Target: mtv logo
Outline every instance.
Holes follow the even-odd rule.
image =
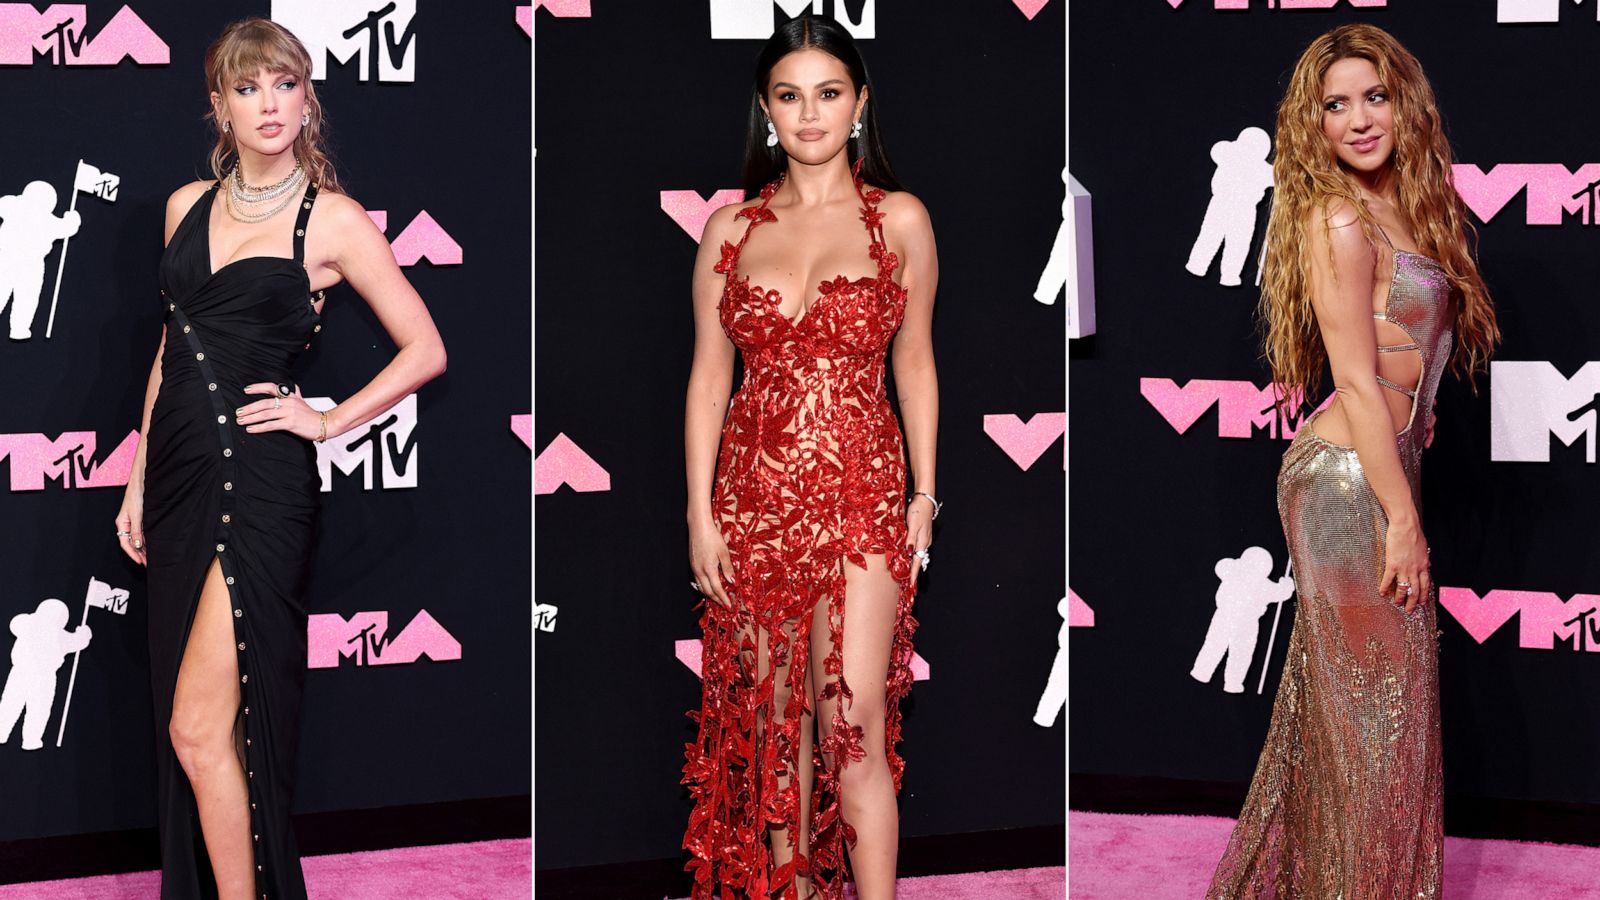
[[[1600,652],[1600,595],[1575,594],[1565,602],[1552,592],[1492,590],[1480,598],[1471,589],[1445,587],[1440,589],[1440,603],[1458,622],[1476,642],[1482,644],[1514,615],[1519,616],[1519,646],[1526,649],[1552,650],[1557,643],[1569,643],[1574,651]]]
[[[376,0],[272,0],[271,18],[294,33],[305,46],[312,59],[314,80],[325,80],[328,56],[341,63],[356,62],[360,81],[415,82],[415,22],[416,0],[392,0],[376,8]]]
[[[840,0],[730,0],[710,0],[711,39],[765,40],[772,35],[777,25],[777,11],[781,9],[787,17],[793,18],[808,12],[830,15],[856,39],[870,39],[875,37],[875,0],[864,0],[859,16],[852,20],[846,3]]]
[[[30,3],[0,3],[0,65],[31,66],[36,55],[50,57],[53,66],[116,66],[126,57],[141,65],[164,65],[170,61],[169,46],[129,7],[123,5],[91,41],[87,36],[87,13],[85,4],[51,4],[41,13]]]
[[[1559,21],[1560,0],[1498,0],[1496,20],[1499,24],[1554,23]],[[1600,5],[1596,6],[1596,19],[1600,22]],[[1583,0],[1574,0],[1575,3]]]
[[[1183,434],[1214,405],[1218,408],[1218,436],[1226,438],[1252,438],[1258,430],[1264,430],[1269,436],[1288,440],[1293,438],[1310,415],[1304,417],[1284,413],[1276,404],[1283,391],[1274,383],[1262,388],[1248,381],[1193,379],[1181,387],[1171,378],[1141,378],[1140,393],[1179,434]],[[1292,396],[1288,408],[1298,410],[1302,405],[1298,396]],[[1318,406],[1317,411],[1327,407],[1333,400],[1332,394]]]
[[[462,656],[460,643],[423,608],[392,640],[387,635],[390,614],[386,611],[359,612],[346,619],[337,613],[308,615],[308,668],[335,668],[342,658],[354,659],[356,666],[407,664],[426,656],[436,662],[460,660]]]
[[[95,459],[97,439],[95,432],[63,432],[54,440],[38,433],[0,434],[0,460],[10,460],[10,491],[43,491],[47,481],[58,483],[63,489],[113,487],[127,484],[139,438],[138,431],[131,431],[102,462]]]
[[[1470,162],[1452,165],[1455,186],[1463,201],[1481,221],[1488,223],[1525,187],[1526,221],[1527,225],[1562,225],[1566,215],[1575,215],[1584,225],[1600,225],[1596,218],[1596,196],[1600,189],[1600,163],[1585,163],[1571,171],[1562,163],[1505,163],[1494,165],[1486,172]]]
[[[317,463],[323,493],[333,490],[332,474],[335,469],[346,475],[362,474],[363,490],[415,488],[418,482],[417,458],[419,450],[414,433],[417,423],[417,402],[415,393],[408,395],[388,411],[339,436],[317,444]],[[331,409],[335,404],[330,397],[306,397],[307,404],[320,411]]]
[[[556,619],[559,609],[554,605],[542,603],[535,603],[533,610],[535,626],[541,631],[552,632],[556,629]]]
[[[1550,435],[1554,434],[1564,445],[1571,446],[1581,438],[1585,441],[1585,462],[1596,462],[1597,411],[1600,407],[1600,362],[1587,362],[1568,380],[1551,363],[1543,361],[1493,361],[1490,366],[1491,398],[1491,457],[1493,461],[1550,462]]]

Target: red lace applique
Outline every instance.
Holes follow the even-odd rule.
[[[843,817],[840,795],[842,769],[865,758],[862,730],[847,717],[855,696],[843,676],[844,562],[866,568],[868,555],[883,554],[899,589],[885,700],[887,758],[897,792],[904,766],[896,748],[901,736],[899,701],[910,691],[915,583],[904,547],[906,467],[901,433],[883,386],[885,350],[904,317],[906,293],[891,277],[899,262],[881,237],[880,189],[865,190],[858,161],[851,169],[877,274],[853,280],[842,274],[819,284],[817,298],[793,321],[781,314],[779,293],[753,285],[737,271],[739,254],[755,227],[778,219],[766,205],[783,181],[782,174],[761,190],[762,203],[739,211],[750,223],[739,243],[724,242],[716,271],[727,276],[719,308],[720,323],[745,358],[745,379],[730,404],[719,451],[713,509],[734,563],[733,610],[708,601],[703,607],[703,703],[688,715],[698,724],[696,740],[687,745],[683,779],[695,804],[684,837],[696,897],[798,897],[795,878],[809,878],[824,898],[843,897],[848,846],[855,842],[855,830]],[[800,767],[814,767],[807,854],[800,852]],[[817,741],[810,760],[799,758],[801,718],[816,715]],[[789,843],[781,865],[768,844],[768,829],[786,829]],[[810,653],[814,621],[826,629],[828,653],[818,661]],[[806,688],[814,673],[819,685],[814,701]]]

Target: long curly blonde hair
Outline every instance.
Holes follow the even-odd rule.
[[[1401,211],[1421,252],[1440,262],[1457,296],[1452,368],[1474,385],[1500,335],[1491,299],[1468,244],[1467,234],[1478,235],[1453,184],[1451,149],[1442,128],[1434,94],[1416,58],[1386,31],[1368,24],[1348,24],[1315,38],[1298,60],[1277,113],[1273,203],[1268,226],[1259,310],[1265,357],[1288,406],[1316,403],[1327,356],[1312,308],[1307,248],[1309,227],[1327,227],[1325,211],[1342,198],[1357,213],[1363,233],[1376,244],[1375,220],[1360,198],[1355,181],[1341,165],[1322,128],[1324,76],[1335,62],[1352,57],[1370,61],[1388,90],[1394,121],[1395,148],[1390,159]]]
[[[291,31],[268,19],[252,17],[229,24],[207,50],[205,56],[205,74],[208,90],[224,96],[236,80],[254,75],[262,69],[286,72],[294,76],[305,89],[306,110],[310,115],[310,123],[302,127],[295,141],[294,152],[321,191],[342,192],[337,173],[324,142],[326,116],[311,79],[312,63],[309,53]],[[216,140],[209,158],[212,174],[220,181],[229,166],[237,162],[237,147],[233,134],[223,130],[213,107],[206,115],[216,129]]]

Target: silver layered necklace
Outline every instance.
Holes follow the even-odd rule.
[[[237,162],[227,180],[229,184],[229,201],[227,205],[229,214],[239,222],[257,223],[273,217],[292,203],[308,176],[300,161],[296,157],[294,169],[282,181],[263,187],[246,184]]]

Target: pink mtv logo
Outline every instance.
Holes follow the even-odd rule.
[[[103,461],[94,460],[97,441],[95,432],[64,432],[54,441],[41,434],[0,434],[0,460],[9,460],[11,491],[35,491],[44,489],[46,481],[57,482],[63,489],[112,487],[127,485],[139,438],[138,431],[131,431]]]
[[[610,474],[563,433],[557,435],[545,449],[536,455],[534,463],[535,494],[551,494],[564,484],[579,492],[610,491]]]
[[[1522,648],[1552,650],[1557,642],[1570,642],[1574,651],[1600,652],[1600,595],[1575,594],[1565,603],[1555,593],[1505,590],[1493,590],[1480,598],[1471,589],[1445,587],[1440,589],[1440,603],[1479,644],[1483,643],[1514,615],[1519,615],[1519,644]]]
[[[697,678],[702,677],[703,665],[703,642],[698,639],[674,641],[674,653],[677,659],[696,674]],[[915,681],[925,681],[931,679],[930,665],[918,654],[914,652],[910,667]]]
[[[1075,592],[1069,588],[1068,596],[1069,600],[1067,623],[1069,627],[1095,627],[1095,615],[1093,609],[1086,604]]]
[[[1310,414],[1303,416],[1282,413],[1275,406],[1279,391],[1273,384],[1261,389],[1248,381],[1192,379],[1181,388],[1171,378],[1141,378],[1140,391],[1145,398],[1178,433],[1182,434],[1214,405],[1218,407],[1218,435],[1227,438],[1251,438],[1257,429],[1265,429],[1270,437],[1292,439],[1309,416],[1327,407],[1333,400],[1332,394]]]
[[[1021,469],[1026,470],[1059,438],[1064,435],[1066,424],[1066,413],[1037,413],[1025,423],[1015,414],[984,415],[983,430]],[[1065,466],[1065,449],[1063,445],[1063,462]]]
[[[337,667],[341,658],[352,658],[358,666],[414,663],[424,655],[436,662],[460,660],[461,644],[425,610],[420,610],[410,623],[391,640],[387,636],[389,613],[385,611],[358,612],[347,620],[339,614],[313,614],[308,617],[308,669]]]
[[[709,200],[702,199],[695,190],[664,190],[660,192],[660,207],[698,243],[702,238],[706,221],[715,210],[727,204],[743,202],[744,192],[738,189],[717,190]]]
[[[86,35],[87,13],[85,4],[51,4],[41,13],[30,3],[0,3],[0,65],[31,66],[36,56],[49,56],[52,66],[116,66],[126,57],[141,65],[160,65],[170,63],[169,47],[128,6],[122,6],[91,41]]]
[[[1033,20],[1038,13],[1047,4],[1048,0],[1013,0],[1013,4],[1025,15],[1028,20]]]
[[[460,265],[463,260],[463,249],[424,209],[390,243],[399,266],[412,266],[424,257],[434,265]],[[387,211],[371,210],[368,215],[381,232],[387,232]]]
[[[531,38],[532,34],[532,19],[533,7],[526,5],[516,7],[515,12],[515,20],[519,27]]]
[[[591,0],[535,0],[534,9],[542,7],[555,17],[578,17],[587,18],[591,17]]]
[[[531,426],[531,414],[511,415],[510,427],[512,432],[518,436],[527,447],[531,448],[532,441]]]
[[[1526,225],[1562,225],[1564,214],[1577,215],[1583,225],[1600,225],[1596,218],[1597,205],[1600,201],[1600,163],[1582,164],[1574,171],[1559,163],[1539,164],[1497,164],[1486,173],[1473,163],[1453,164],[1455,186],[1463,201],[1480,220],[1487,223],[1504,208],[1517,193],[1526,189]]]
[[[1294,10],[1322,10],[1335,8],[1341,0],[1266,0],[1265,6],[1269,9]],[[1213,0],[1214,10],[1247,10],[1250,6],[1250,0]],[[1381,8],[1386,6],[1386,0],[1348,0],[1348,4],[1354,8]],[[1185,0],[1166,0],[1169,6],[1175,9],[1183,4]],[[1260,0],[1256,0],[1259,6]]]

